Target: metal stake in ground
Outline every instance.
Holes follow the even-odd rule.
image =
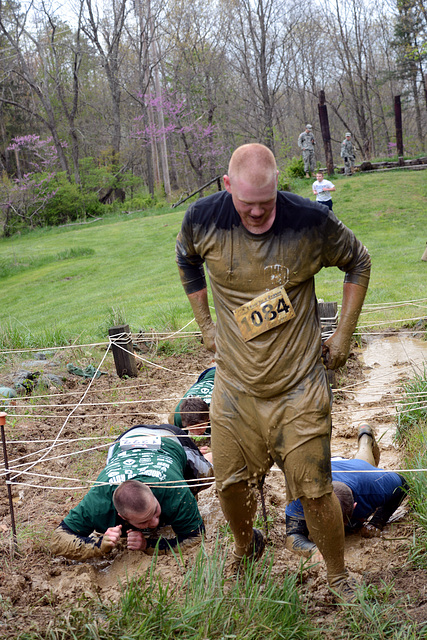
[[[14,547],[15,551],[19,550],[18,549],[17,544],[17,538],[13,504],[11,486],[9,482],[10,478],[8,463],[7,449],[6,442],[5,431],[4,426],[5,428],[7,414],[4,412],[0,412],[0,426],[3,449],[6,482],[8,491],[9,506],[10,510],[12,530],[13,535]]]

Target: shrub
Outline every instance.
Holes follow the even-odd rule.
[[[304,165],[302,157],[299,158],[293,157],[291,161],[287,165],[285,169],[285,174],[292,178],[304,178],[305,174]]]

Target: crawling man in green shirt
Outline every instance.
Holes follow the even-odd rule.
[[[178,545],[185,550],[200,542],[204,526],[194,494],[205,485],[202,480],[213,476],[212,465],[205,459],[185,432],[171,425],[139,425],[122,434],[109,449],[106,466],[99,475],[94,485],[78,505],[70,511],[54,532],[51,541],[51,550],[54,554],[81,561],[94,557],[102,557],[116,547],[121,537],[127,536],[127,549],[152,553],[157,546],[160,553],[166,553]],[[155,535],[157,527],[171,525],[176,537],[171,539],[162,538]]]

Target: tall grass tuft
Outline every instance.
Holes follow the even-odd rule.
[[[339,638],[349,640],[417,640],[425,637],[426,627],[421,628],[415,621],[410,619],[405,610],[405,597],[396,600],[393,584],[383,583],[379,586],[368,586],[359,591],[358,601],[352,604],[344,605],[341,613],[343,620],[338,620],[338,625],[340,632]]]
[[[405,466],[409,469],[416,469],[423,470],[427,468],[427,370],[425,366],[423,373],[415,376],[405,386],[404,391],[405,395],[399,406],[399,413],[397,437],[400,441],[405,440]],[[415,565],[421,568],[427,568],[427,502],[425,498],[427,494],[427,475],[425,471],[418,471],[413,473],[409,472],[405,475],[410,487],[409,493],[411,505],[417,522],[417,527],[414,537],[414,541],[410,556]]]
[[[70,344],[64,332],[60,327],[50,326],[35,335],[26,325],[14,319],[11,319],[0,327],[0,351],[38,348],[42,345],[44,347],[64,346]]]

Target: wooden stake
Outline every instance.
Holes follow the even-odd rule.
[[[0,412],[0,426],[3,449],[6,482],[7,486],[12,529],[14,546],[14,550],[17,551],[18,550],[17,541],[17,537],[13,503],[12,496],[11,486],[9,482],[10,478],[8,463],[8,459],[6,442],[5,431],[4,426],[5,428],[7,414],[4,412]]]
[[[108,332],[110,337],[113,338],[112,343],[112,349],[117,373],[120,378],[125,376],[134,377],[138,377],[138,371],[136,365],[129,325],[120,325],[115,327],[110,328]]]

